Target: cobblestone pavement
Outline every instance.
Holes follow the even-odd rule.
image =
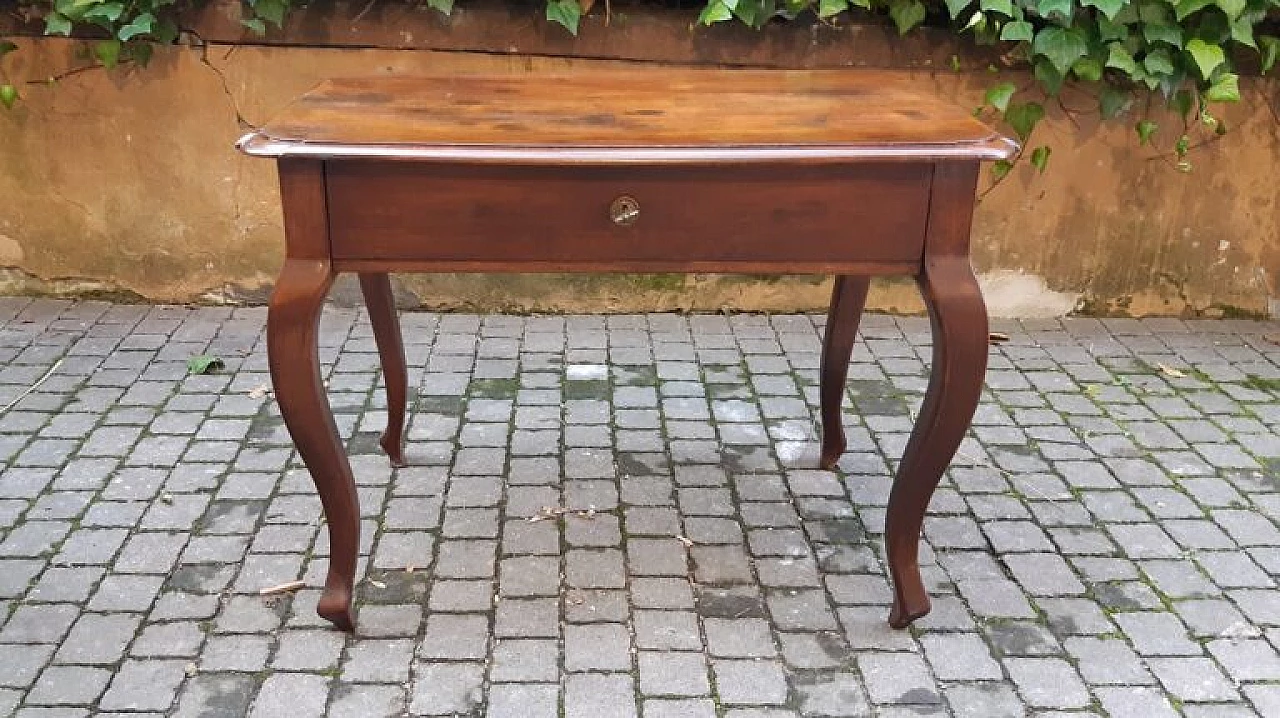
[[[846,424],[851,447],[837,472],[814,471],[818,316],[404,316],[413,388],[407,468],[392,472],[375,444],[385,418],[368,322],[354,309],[328,309],[321,333],[329,390],[360,482],[367,570],[359,586],[357,636],[329,631],[313,613],[327,555],[318,502],[268,395],[261,309],[155,307],[0,298],[0,406],[16,401],[0,422],[0,715],[358,716],[454,714],[497,717],[783,718],[789,716],[1280,716],[1280,529],[1279,348],[1263,338],[1275,323],[1076,320],[997,325],[1011,340],[995,347],[976,423],[932,505],[923,557],[935,612],[910,631],[890,631],[881,530],[892,468],[926,383],[927,322],[869,315],[851,369]],[[221,357],[224,371],[188,377],[186,360],[200,353]],[[264,599],[258,589],[302,577],[307,589]],[[535,522],[546,506],[573,511]]]

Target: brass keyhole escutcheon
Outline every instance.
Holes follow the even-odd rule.
[[[638,220],[640,209],[638,201],[632,197],[623,195],[616,198],[611,204],[609,210],[610,219],[616,224],[620,226],[629,226],[633,224]]]

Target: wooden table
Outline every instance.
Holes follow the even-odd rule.
[[[317,355],[317,324],[323,301],[337,272],[357,272],[370,315],[387,387],[388,425],[380,441],[394,465],[403,465],[402,436],[406,405],[406,368],[388,272],[533,272],[556,271],[827,273],[837,275],[820,359],[821,467],[831,468],[846,447],[840,414],[852,345],[872,275],[914,275],[931,317],[934,362],[926,395],[894,482],[885,525],[894,592],[889,624],[902,628],[931,609],[918,569],[918,542],[926,507],[972,418],[984,378],[988,339],[985,307],[969,263],[969,232],[980,161],[1010,157],[1015,146],[959,108],[900,89],[898,77],[867,71],[735,71],[670,69],[558,76],[384,77],[326,81],[238,145],[247,154],[277,158],[288,252],[270,303],[267,333],[272,382],[285,423],[320,493],[332,545],[328,574],[318,613],[344,630],[353,629],[351,598],[358,553],[359,513],[352,474],[325,395]]]

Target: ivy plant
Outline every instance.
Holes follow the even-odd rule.
[[[1152,146],[1164,135],[1180,168],[1187,169],[1193,126],[1216,136],[1226,128],[1211,110],[1214,104],[1239,100],[1239,78],[1233,61],[1252,54],[1263,73],[1273,68],[1280,53],[1280,39],[1267,29],[1275,27],[1280,0],[704,0],[695,20],[703,25],[734,21],[756,28],[809,15],[828,23],[877,21],[880,16],[904,34],[926,23],[946,26],[980,44],[996,46],[1009,65],[1029,68],[1035,83],[1024,87],[1001,81],[990,86],[977,113],[1001,119],[1025,146],[1046,113],[1046,103],[1059,102],[1065,88],[1088,91],[1095,110],[1108,120],[1128,114],[1141,101],[1148,107],[1153,97],[1181,116],[1183,126],[1168,133],[1144,115],[1132,121],[1138,143]],[[46,35],[91,35],[91,64],[108,68],[127,62],[146,65],[155,45],[180,41],[177,0],[25,0],[27,15],[43,20]],[[244,26],[259,35],[282,25],[289,9],[304,0],[242,0]],[[595,0],[545,0],[545,19],[576,35],[583,17],[592,10]],[[16,48],[12,42],[0,40],[0,104],[12,108],[20,95],[4,74],[3,57]],[[1030,149],[1027,160],[1043,172],[1052,152],[1043,145]],[[454,0],[425,0],[425,6],[447,16],[453,12]],[[992,167],[998,180],[1013,167],[1005,161]]]

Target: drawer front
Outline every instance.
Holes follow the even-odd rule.
[[[440,264],[442,268],[525,268],[731,271],[739,265],[758,272],[765,264],[778,271],[821,271],[821,267],[857,262],[895,264],[918,262],[922,256],[931,172],[929,164],[870,163],[840,167],[776,167],[550,168],[444,165],[407,162],[353,160],[325,164],[332,253],[335,260],[385,260]]]

